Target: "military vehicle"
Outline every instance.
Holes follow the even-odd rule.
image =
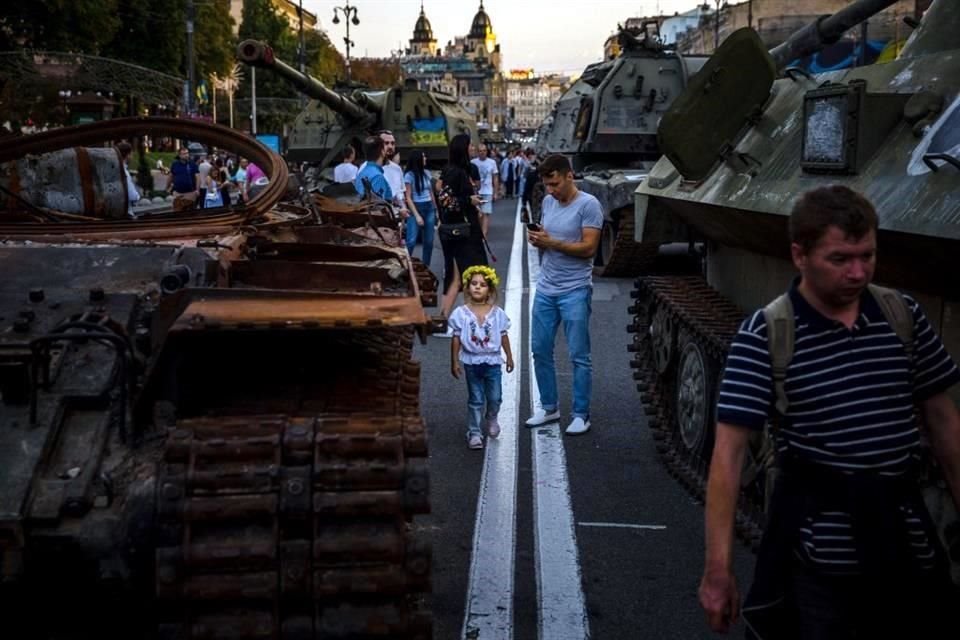
[[[423,148],[432,166],[441,166],[448,160],[448,141],[460,133],[469,133],[474,141],[479,138],[475,119],[449,94],[423,90],[413,86],[395,87],[382,91],[354,91],[348,96],[333,91],[311,76],[301,73],[276,58],[270,46],[254,40],[245,40],[238,45],[237,57],[246,64],[270,70],[288,81],[300,91],[312,99],[303,112],[297,116],[287,142],[287,158],[292,161],[309,163],[323,169],[335,162],[345,145],[350,144],[362,155],[362,140],[368,135],[382,129],[393,131],[402,159],[412,149]]]
[[[615,59],[588,66],[578,80],[561,96],[547,120],[538,130],[536,150],[539,157],[559,153],[569,157],[578,178],[577,187],[599,198],[605,212],[605,223],[596,262],[599,273],[612,276],[636,274],[656,256],[656,246],[642,247],[633,241],[633,192],[661,155],[656,136],[660,120],[672,102],[685,88],[688,80],[705,62],[705,56],[685,56],[660,41],[656,20],[648,20],[638,29],[621,28],[618,35],[623,53]],[[538,218],[542,192],[534,195],[534,218]]]
[[[794,274],[787,238],[787,218],[795,198],[818,185],[843,184],[865,194],[875,204],[880,219],[877,282],[908,291],[918,299],[955,360],[960,358],[960,300],[956,264],[960,249],[960,83],[960,53],[955,35],[960,27],[960,2],[935,0],[895,61],[811,76],[787,70],[776,80],[778,70],[823,36],[830,37],[891,4],[889,0],[860,0],[768,53],[753,30],[737,31],[726,40],[662,120],[659,141],[665,154],[636,192],[635,241],[643,243],[693,242],[701,247],[702,276],[665,274],[638,278],[633,296],[633,367],[658,447],[672,471],[697,495],[702,495],[713,438],[715,398],[730,339],[748,310],[759,308],[787,288]],[[741,536],[755,543],[760,534],[774,456],[769,433],[755,440],[743,479],[743,500],[737,522]],[[928,501],[954,562],[955,578],[960,578],[960,523],[933,465],[928,467]]]
[[[429,510],[426,436],[419,410],[419,364],[411,359],[413,336],[431,331],[408,254],[400,241],[399,221],[388,206],[369,201],[357,206],[277,203],[285,188],[286,167],[281,158],[237,131],[185,120],[134,119],[104,122],[0,141],[0,162],[152,131],[231,149],[257,161],[272,183],[245,207],[127,219],[100,218],[95,206],[78,216],[54,216],[46,206],[16,200],[0,213],[0,448],[0,620],[8,638],[431,638],[430,619],[422,609],[431,573],[430,549],[413,532],[409,519]]]

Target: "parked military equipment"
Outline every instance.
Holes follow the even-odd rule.
[[[400,239],[399,219],[388,205],[369,201],[352,207],[322,200],[277,204],[285,189],[286,164],[262,145],[232,130],[191,121],[133,119],[100,123],[0,141],[0,162],[145,131],[201,140],[255,159],[272,181],[248,206],[122,220],[52,217],[35,206],[0,212],[0,432],[0,615],[9,637],[52,638],[431,638],[431,622],[420,604],[430,585],[430,552],[408,521],[429,509],[426,433],[419,411],[419,364],[411,359],[414,334],[432,331],[421,300],[417,274]]]
[[[616,59],[588,66],[579,79],[563,94],[538,132],[536,150],[539,156],[558,153],[569,157],[578,178],[577,187],[598,197],[605,212],[605,223],[595,263],[603,275],[628,275],[636,273],[656,255],[656,246],[643,247],[633,241],[633,192],[660,155],[656,134],[660,120],[672,102],[685,88],[689,77],[702,66],[706,58],[702,56],[684,56],[674,49],[663,45],[657,31],[657,21],[645,21],[640,29],[620,29],[619,38],[623,53]],[[542,193],[533,196],[536,205],[542,198]],[[539,210],[535,205],[534,218],[539,218]]]
[[[431,165],[440,166],[447,161],[449,140],[461,133],[468,133],[474,141],[478,139],[476,120],[459,104],[455,97],[448,94],[423,90],[412,86],[394,87],[381,91],[354,91],[349,95],[338,94],[313,77],[299,72],[276,58],[269,45],[253,40],[246,40],[238,45],[237,57],[246,64],[271,70],[289,82],[312,100],[297,117],[288,138],[287,156],[290,161],[310,163],[322,169],[331,165],[347,144],[351,144],[362,154],[362,141],[369,134],[385,129],[393,132],[402,158],[413,148],[423,148]]]
[[[775,79],[783,63],[796,58],[807,37],[788,40],[787,49],[768,53],[753,30],[737,31],[726,40],[662,120],[659,137],[664,154],[636,193],[635,241],[645,243],[702,242],[703,276],[662,275],[637,279],[632,324],[635,376],[660,450],[669,467],[694,494],[701,497],[713,439],[715,399],[729,343],[747,309],[759,308],[787,288],[794,274],[787,237],[787,221],[794,199],[811,188],[837,183],[861,192],[875,204],[879,217],[877,282],[911,292],[921,303],[952,356],[960,360],[960,290],[957,286],[956,262],[960,246],[960,156],[960,52],[955,35],[960,29],[960,3],[935,0],[896,61],[812,76],[785,70],[786,78]],[[742,537],[756,543],[761,532],[774,454],[770,433],[754,440],[743,478],[743,495],[736,524]],[[954,563],[954,578],[960,580],[960,523],[934,466],[928,462],[926,496]],[[829,37],[893,3],[888,0],[856,2],[835,16],[818,21],[818,33]]]

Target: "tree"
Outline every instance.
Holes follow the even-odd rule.
[[[229,72],[235,62],[235,53],[236,41],[232,31],[234,22],[229,10],[230,6],[229,0],[213,0],[213,3],[197,4],[194,44],[195,47],[197,78],[205,77],[212,74],[225,75]]]
[[[289,28],[288,22],[276,12],[269,0],[244,0],[242,21],[239,30],[239,40],[253,39],[263,41],[270,45],[279,59],[289,64],[294,64],[296,49],[296,41]],[[288,83],[268,69],[257,74],[257,96],[267,98],[296,98],[297,91]],[[250,95],[250,74],[246,73],[240,87],[239,95],[246,97]]]
[[[351,60],[352,80],[375,89],[384,89],[398,85],[401,81],[401,74],[397,59],[393,58],[360,58]]]
[[[118,0],[48,0],[14,1],[0,2],[0,50],[27,48],[95,54],[99,54],[104,46],[112,40],[120,24],[120,18],[117,13]]]
[[[306,64],[309,73],[327,85],[332,86],[338,77],[344,75],[345,63],[343,56],[334,47],[326,33],[318,30],[306,30],[304,34],[304,44]]]
[[[165,73],[185,77],[185,5],[183,1],[171,2],[167,0],[118,0],[117,13],[123,23],[104,50],[104,55]]]

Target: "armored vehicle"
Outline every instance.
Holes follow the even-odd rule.
[[[113,220],[85,210],[83,216],[54,216],[46,206],[16,202],[0,214],[0,458],[0,614],[7,638],[431,638],[430,620],[421,607],[430,582],[430,549],[413,533],[412,516],[429,511],[425,429],[419,413],[419,365],[411,357],[413,337],[429,330],[412,264],[400,239],[398,218],[383,204],[317,206],[317,202],[277,203],[285,188],[286,168],[280,157],[236,131],[190,121],[129,119],[86,125],[0,142],[0,163],[23,159],[27,155],[151,132],[202,141],[253,158],[272,180],[246,207]]]
[[[423,148],[431,165],[438,166],[447,162],[449,140],[461,133],[468,133],[474,141],[478,139],[476,120],[458,103],[456,97],[444,93],[428,91],[411,86],[395,87],[382,91],[355,91],[348,95],[338,94],[312,77],[301,73],[276,58],[268,45],[257,41],[247,40],[238,44],[237,55],[243,63],[270,70],[288,81],[312,100],[296,118],[287,143],[287,156],[290,161],[310,163],[322,169],[331,165],[348,142],[362,155],[362,138],[383,128],[393,132],[402,158],[412,149]]]
[[[636,192],[635,241],[644,243],[693,242],[703,247],[701,276],[658,275],[636,281],[632,345],[634,373],[656,437],[667,464],[694,493],[701,496],[713,438],[715,398],[729,342],[746,312],[762,306],[789,287],[794,271],[789,254],[786,219],[798,195],[820,185],[843,184],[866,195],[876,206],[879,217],[877,282],[907,291],[919,301],[954,358],[960,360],[960,294],[955,263],[960,250],[960,63],[955,35],[960,27],[960,3],[935,0],[895,61],[811,76],[786,70],[784,78],[776,79],[777,71],[823,33],[846,28],[893,2],[868,0],[855,3],[768,53],[752,30],[737,31],[727,39],[662,120],[659,141],[665,154]],[[754,543],[760,535],[773,455],[770,433],[755,439],[743,478],[743,500],[737,521],[740,533]],[[960,558],[960,526],[935,467],[927,466],[929,503],[957,569]]]
[[[661,155],[656,136],[660,120],[672,102],[685,88],[689,77],[702,66],[706,58],[702,56],[685,57],[673,48],[663,45],[658,34],[656,20],[643,22],[641,29],[620,29],[619,37],[623,54],[615,59],[588,66],[571,88],[562,95],[537,135],[536,151],[539,157],[559,153],[569,157],[578,178],[577,187],[599,198],[605,212],[605,223],[596,262],[599,272],[605,275],[629,275],[637,273],[656,253],[656,247],[641,247],[633,241],[633,191]],[[536,194],[534,199],[537,204],[543,195]]]

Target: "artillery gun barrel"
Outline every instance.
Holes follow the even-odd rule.
[[[831,15],[824,16],[791,35],[787,40],[770,51],[772,57],[778,70],[783,68],[792,61],[815,52],[839,40],[846,31],[894,4],[898,0],[860,0]]]
[[[254,40],[245,40],[238,45],[237,56],[241,61],[249,65],[269,69],[288,81],[304,94],[323,103],[333,110],[352,121],[361,121],[370,117],[370,113],[360,105],[346,97],[333,91],[311,76],[302,73],[281,61],[275,58],[272,48],[267,44]]]

